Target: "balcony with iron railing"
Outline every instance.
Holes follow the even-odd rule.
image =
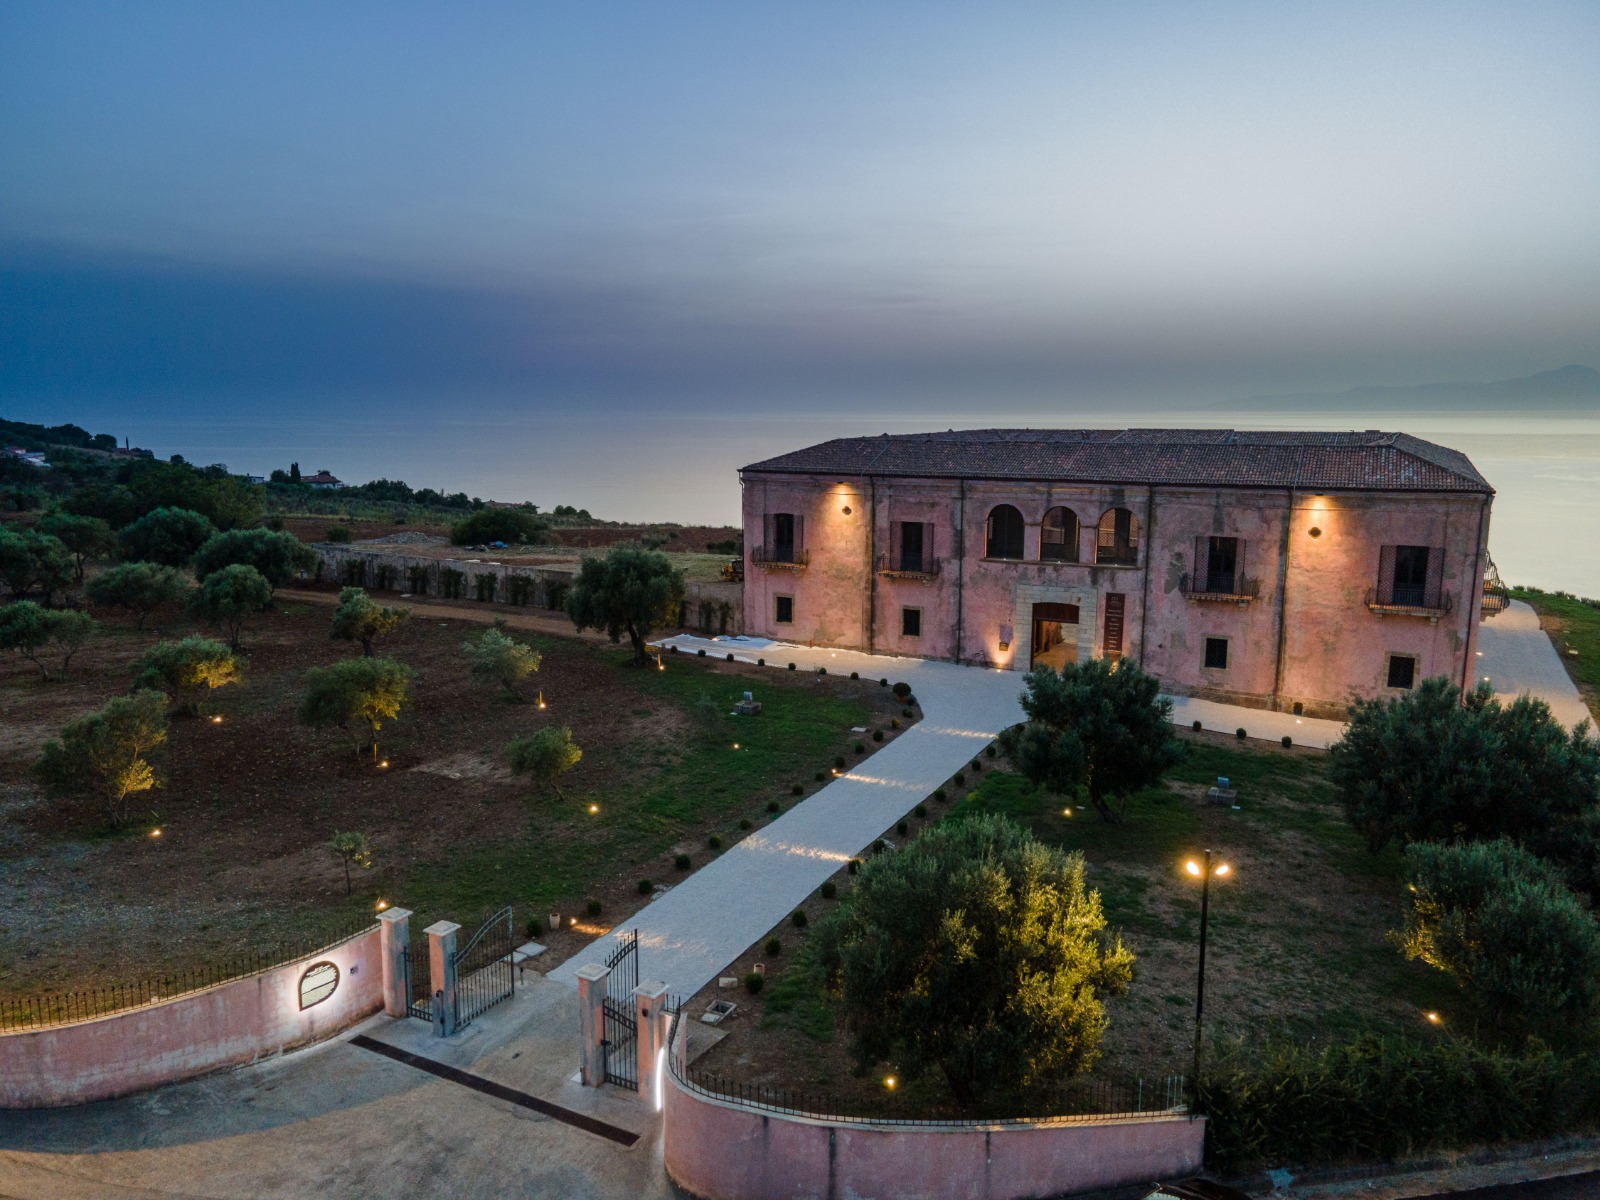
[[[940,559],[930,555],[884,554],[878,557],[877,572],[885,578],[915,580],[930,582],[940,576]]]
[[[1501,578],[1491,557],[1487,562],[1480,601],[1480,618],[1488,618],[1507,610],[1511,600],[1509,590]]]
[[[781,544],[770,549],[763,546],[756,546],[751,553],[751,562],[762,570],[799,572],[805,570],[809,562],[808,552],[792,545]]]
[[[1453,611],[1453,597],[1435,586],[1396,583],[1383,587],[1370,588],[1366,594],[1366,607],[1378,616],[1405,616],[1425,618],[1434,624],[1441,617]]]
[[[1232,574],[1215,573],[1207,575],[1193,575],[1185,572],[1180,578],[1180,593],[1191,603],[1206,602],[1231,603],[1243,606],[1259,598],[1259,581]]]

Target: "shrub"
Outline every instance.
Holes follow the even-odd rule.
[[[347,527],[335,525],[327,528],[324,539],[331,544],[345,544],[350,542],[352,538],[351,530]]]
[[[825,667],[818,667],[816,673],[820,676],[824,676],[828,673]]]
[[[41,656],[47,653],[60,654],[57,678],[64,678],[74,655],[95,628],[95,623],[87,613],[74,609],[47,609],[30,600],[11,601],[0,609],[0,648],[13,650],[34,664],[46,680],[51,676],[49,665]]]
[[[163,691],[172,698],[178,711],[198,716],[202,697],[215,688],[239,682],[242,672],[242,663],[224,644],[197,636],[191,636],[178,641],[164,641],[148,649],[134,665],[134,683],[136,687]]]
[[[793,662],[789,662],[787,669],[793,671],[797,669],[797,665]]]
[[[691,865],[691,860],[689,855],[685,853],[680,853],[675,856],[674,863],[675,867],[679,870],[688,870]]]
[[[896,697],[904,701],[911,695],[912,690],[909,684],[901,681],[893,685],[891,690]]]
[[[351,658],[305,672],[306,689],[297,710],[299,723],[318,729],[332,727],[348,732],[348,726],[367,727],[374,744],[383,721],[395,719],[406,702],[413,672],[402,664],[386,658]],[[362,747],[359,735],[352,734],[352,739],[357,753]],[[248,569],[231,567],[224,570]]]
[[[159,692],[146,690],[113,699],[100,709],[69,722],[63,728],[60,738],[48,741],[32,769],[48,796],[90,793],[98,796],[113,828],[127,822],[130,798],[160,785],[152,758],[167,739],[167,699]]]
[[[217,531],[211,521],[199,513],[182,508],[160,507],[135,520],[118,534],[118,552],[125,561],[146,561],[174,567],[184,567]]]
[[[834,760],[834,768],[837,770],[842,770],[846,768],[847,762],[843,756],[837,756]]]
[[[89,580],[86,590],[89,599],[96,607],[119,607],[138,614],[138,627],[142,630],[149,614],[160,606],[182,603],[188,597],[191,586],[184,573],[176,568],[152,562],[136,562],[118,565]]]
[[[542,654],[526,643],[515,640],[498,628],[490,628],[462,643],[462,650],[473,676],[487,683],[498,683],[514,701],[523,701],[527,699],[517,686],[539,670],[542,660]]]
[[[791,922],[795,928],[799,929],[807,927],[808,919],[806,913],[802,910],[797,909],[791,913]]]
[[[764,976],[760,973],[752,970],[744,976],[743,985],[747,992],[753,995],[760,993],[764,986]]]
[[[896,824],[896,831],[902,837],[909,835],[909,825],[907,821],[903,819]]]
[[[1192,722],[1192,729],[1197,732],[1201,731],[1203,728],[1203,724],[1199,719]]]
[[[981,762],[977,760],[973,760],[970,764],[970,768],[973,772],[975,774],[981,773],[983,768]]]
[[[874,730],[872,736],[874,742],[881,743],[884,739],[884,735],[882,730]]]
[[[697,650],[697,657],[706,657],[706,651],[703,647]]]
[[[910,719],[914,717],[914,711],[908,707],[902,710],[903,717]]]
[[[548,537],[550,526],[530,514],[509,510],[484,507],[452,527],[450,537],[452,544],[460,546],[501,541],[509,544],[536,543]]]
[[[965,785],[965,777],[964,772],[958,771],[953,777],[953,785],[959,788]]]
[[[928,809],[924,803],[920,803],[916,806],[915,815],[919,818],[926,818],[928,814]]]
[[[713,834],[708,837],[708,845],[711,850],[720,850],[722,847],[722,840],[719,835]]]
[[[826,775],[823,771],[814,772],[814,782],[824,782],[826,779]]]
[[[765,661],[764,657],[758,659],[757,665],[765,667]]]
[[[836,885],[833,881],[829,880],[824,882],[821,886],[820,891],[820,895],[825,899],[834,899],[838,891]]]
[[[1281,739],[1281,745],[1285,748],[1290,748],[1293,744],[1293,738],[1289,735],[1284,735]]]
[[[514,775],[529,775],[534,783],[551,789],[557,797],[561,798],[559,782],[563,775],[577,765],[582,757],[582,750],[572,741],[570,728],[549,726],[525,737],[514,738],[507,746],[508,763]]]
[[[887,842],[882,838],[878,838],[873,841],[872,849],[875,855],[882,854],[887,848]]]
[[[851,671],[849,678],[852,680],[859,680],[859,672]]]
[[[860,866],[861,859],[853,857],[847,861],[847,874],[853,876],[857,874]]]
[[[1242,727],[1238,727],[1235,732],[1236,738],[1241,741],[1246,739],[1247,735],[1246,729]]]
[[[734,662],[734,656],[731,652],[726,655],[726,661],[730,662]]]
[[[860,755],[864,754],[866,748],[864,743],[858,741],[854,745],[853,749],[855,754]]]
[[[748,818],[741,818],[737,826],[743,831],[747,831],[753,828],[753,822]]]
[[[193,616],[228,631],[230,648],[239,649],[243,623],[247,614],[264,612],[272,602],[272,591],[269,582],[252,566],[235,563],[208,574],[189,598],[188,607]]]
[[[350,869],[352,865],[365,869],[370,869],[372,864],[370,844],[366,835],[359,832],[336,832],[328,845],[331,852],[341,859],[344,870],[347,897],[352,894],[352,878]]]
[[[767,956],[772,957],[779,956],[782,952],[782,942],[776,935],[768,938],[764,944],[764,951]]]
[[[675,654],[679,653],[680,649],[678,645],[673,644],[668,647],[670,653]]]
[[[902,728],[902,723],[900,718],[896,717],[891,719],[891,728],[895,730]]]
[[[411,616],[411,608],[378,605],[361,587],[347,587],[342,590],[334,613],[330,634],[331,639],[359,642],[365,656],[372,657],[372,643],[377,639],[388,635]]]
[[[791,785],[791,795],[798,796],[802,795],[804,790],[802,785],[798,783]]]
[[[887,678],[883,678],[879,680],[879,687],[889,687],[889,682]]]
[[[531,939],[541,936],[544,932],[543,923],[539,918],[534,917],[529,919],[525,922],[524,929],[525,936]]]
[[[196,577],[202,579],[231,565],[253,566],[274,590],[290,582],[300,570],[310,571],[318,561],[317,554],[289,533],[258,529],[235,529],[212,535],[193,556]]]
[[[654,889],[654,885],[652,880],[646,878],[640,880],[637,886],[638,892],[643,895],[647,895],[652,893]]]
[[[114,549],[115,541],[110,525],[101,518],[57,511],[46,515],[38,524],[36,531],[40,538],[32,540],[29,553],[42,552],[49,557],[54,557],[48,542],[41,540],[53,538],[70,554],[74,565],[74,576],[77,582],[83,582],[85,565],[88,560],[106,556]],[[51,582],[56,574],[54,566],[46,568],[46,578],[36,582]]]
[[[586,911],[589,916],[596,917],[600,915],[602,911],[602,905],[600,900],[591,897],[586,902]]]
[[[782,807],[776,799],[770,800],[766,806],[766,811],[770,813],[778,813]]]
[[[941,788],[935,791],[934,798],[937,802],[943,803],[948,801],[948,795],[945,789]]]
[[[997,755],[997,748],[995,744],[991,744],[985,748],[985,755],[993,760]]]

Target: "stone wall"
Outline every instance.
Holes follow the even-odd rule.
[[[250,1062],[330,1037],[382,1009],[384,1000],[379,928],[375,927],[287,965],[169,1000],[77,1023],[0,1033],[0,1108],[53,1107],[106,1099]],[[339,973],[332,995],[302,1010],[301,979],[314,964],[332,963]]]

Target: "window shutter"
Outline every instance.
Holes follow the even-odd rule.
[[[1235,594],[1246,594],[1245,583],[1246,560],[1245,555],[1247,542],[1241,538],[1236,540],[1235,581]]]
[[[1209,538],[1202,535],[1195,538],[1194,555],[1192,562],[1191,589],[1202,594],[1208,590],[1209,560]]]
[[[1441,606],[1442,571],[1444,555],[1444,547],[1430,547],[1428,554],[1425,594],[1425,604],[1433,609]]]
[[[932,570],[930,565],[934,559],[934,538],[935,524],[926,521],[923,525],[923,553],[925,570]]]
[[[1379,604],[1389,604],[1393,602],[1394,588],[1394,573],[1396,546],[1392,545],[1381,546],[1377,586]]]
[[[796,562],[803,561],[803,553],[805,545],[804,534],[804,521],[803,514],[796,513],[793,518],[794,524],[794,549]]]
[[[770,558],[775,544],[775,514],[769,512],[763,515],[763,554]]]

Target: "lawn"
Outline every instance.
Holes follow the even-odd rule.
[[[1534,588],[1512,588],[1512,598],[1529,603],[1539,615],[1541,626],[1550,637],[1596,721],[1600,724],[1600,601],[1576,597],[1566,593],[1550,593]]]
[[[583,912],[590,897],[601,901],[602,915],[549,937],[552,966],[642,903],[639,880],[672,881],[679,852],[701,866],[711,855],[710,834],[730,843],[772,819],[769,801],[787,808],[856,740],[855,724],[882,729],[891,741],[899,710],[886,689],[837,677],[788,676],[714,659],[669,655],[662,670],[626,667],[626,652],[603,643],[517,630],[545,654],[535,681],[549,707],[515,702],[471,679],[460,646],[484,627],[423,606],[381,650],[415,669],[414,702],[381,736],[386,770],[352,752],[350,739],[297,726],[294,714],[305,670],[360,651],[328,638],[329,604],[290,598],[246,628],[247,674],[243,684],[215,692],[212,709],[223,721],[172,720],[163,785],[141,808],[135,826],[113,833],[88,801],[46,802],[29,779],[28,766],[64,722],[127,689],[132,661],[158,639],[192,632],[186,621],[139,633],[128,620],[106,618],[64,682],[43,682],[32,665],[8,654],[0,666],[0,997],[130,981],[339,928],[372,912],[379,899],[415,910],[417,929],[444,916],[468,926],[483,912],[514,903],[518,918]],[[502,753],[510,737],[552,723],[570,727],[584,757],[555,795],[509,776]],[[346,898],[341,865],[326,845],[336,830],[368,833],[375,863]],[[766,705],[757,718],[733,718],[730,704],[748,688]]]
[[[1124,825],[1107,824],[1086,807],[1065,815],[1063,803],[1006,769],[987,771],[929,819],[980,811],[1004,813],[1050,844],[1082,852],[1109,919],[1138,958],[1130,993],[1107,1003],[1110,1024],[1096,1076],[1109,1079],[1187,1071],[1192,1045],[1200,896],[1181,864],[1208,847],[1233,868],[1226,881],[1212,887],[1207,968],[1206,1028],[1209,1039],[1340,1038],[1365,1029],[1426,1036],[1425,1011],[1450,1013],[1455,993],[1436,973],[1404,960],[1385,938],[1401,921],[1404,894],[1398,854],[1369,855],[1345,821],[1323,775],[1323,751],[1277,748],[1184,730],[1189,756],[1163,786],[1134,796]],[[883,1098],[875,1080],[853,1079],[845,1044],[795,929],[784,930],[784,955],[768,965],[770,984],[762,997],[738,996],[748,1013],[702,1061],[706,1068],[755,1083],[822,1090],[858,1103]],[[1203,791],[1222,774],[1241,792],[1239,811],[1205,804]],[[833,904],[814,896],[808,905],[818,917]],[[834,878],[842,896],[851,878],[843,872]],[[923,1098],[941,1103],[936,1085]]]

